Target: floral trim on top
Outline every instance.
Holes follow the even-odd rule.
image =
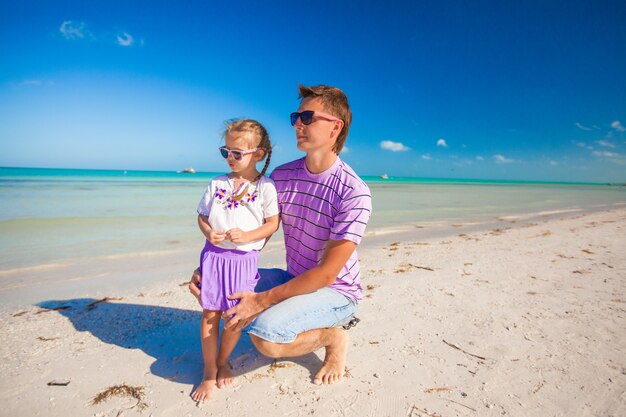
[[[247,193],[245,197],[244,197],[248,203],[256,201],[257,195],[256,189],[252,194],[248,193]]]
[[[239,202],[235,200],[230,199],[228,200],[227,201],[226,208],[230,209],[234,209],[238,207],[239,207]]]
[[[236,200],[234,198],[233,192],[229,193],[226,189],[218,188],[215,193],[215,197],[218,201],[216,202],[223,205],[225,209],[229,209],[233,210],[238,208],[247,206],[247,205],[256,201],[258,195],[256,188],[252,193],[248,192],[242,199]]]
[[[221,200],[223,200],[226,196],[226,191],[228,190],[224,189],[221,188],[216,190],[215,197]]]

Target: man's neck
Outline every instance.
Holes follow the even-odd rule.
[[[318,174],[323,172],[327,170],[334,164],[338,157],[338,155],[333,152],[319,154],[321,153],[310,153],[306,155],[305,162],[307,168],[310,173],[314,174]]]

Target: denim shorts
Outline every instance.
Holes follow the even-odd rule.
[[[338,327],[348,322],[357,310],[355,302],[342,294],[332,289],[325,287],[312,293],[291,297],[269,308],[259,315],[248,328],[248,333],[252,334],[273,343],[292,343],[300,333],[314,329]],[[254,291],[259,292],[268,290],[289,281],[293,277],[282,269],[259,269],[260,279]]]

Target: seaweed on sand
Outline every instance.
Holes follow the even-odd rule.
[[[96,395],[91,401],[91,405],[97,405],[107,400],[112,397],[127,397],[136,399],[137,403],[130,408],[138,407],[140,410],[147,408],[148,404],[144,400],[144,387],[136,387],[123,384],[110,387]]]

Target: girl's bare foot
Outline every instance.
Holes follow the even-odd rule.
[[[193,400],[200,402],[211,399],[212,391],[216,384],[217,371],[206,374],[205,373],[205,377],[199,386],[192,392],[191,396]]]
[[[314,383],[319,385],[322,384],[331,384],[341,380],[345,372],[345,365],[347,354],[349,339],[347,332],[341,329],[336,328],[331,330],[335,332],[332,336],[332,341],[326,348],[326,353],[323,366],[314,378]]]
[[[218,365],[217,382],[217,387],[221,389],[221,388],[230,386],[234,383],[235,379],[234,375],[233,375],[229,365],[225,364],[223,365]]]

